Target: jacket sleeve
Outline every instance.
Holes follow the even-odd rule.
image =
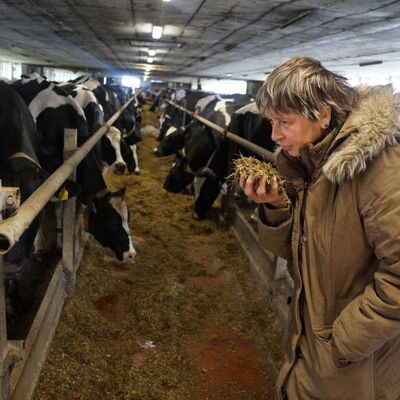
[[[269,209],[266,205],[262,204],[259,207],[258,232],[260,241],[263,246],[274,254],[287,260],[292,260],[291,241],[291,236],[293,219],[291,205],[283,209]]]
[[[340,353],[351,361],[358,361],[367,357],[388,341],[396,336],[400,335],[400,179],[399,175],[400,167],[400,146],[387,148],[370,164],[366,172],[359,177],[357,190],[359,203],[359,208],[367,239],[373,249],[378,265],[373,281],[365,289],[362,294],[357,297],[344,308],[333,324],[333,338]]]

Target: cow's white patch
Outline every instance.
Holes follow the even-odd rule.
[[[29,82],[35,80],[39,83],[40,83],[46,80],[46,79],[42,77],[39,73],[35,72],[29,74],[27,78],[25,78],[21,79],[22,83],[24,84]]]
[[[175,101],[177,102],[184,98],[186,93],[186,90],[184,89],[178,89],[175,94]]]
[[[247,112],[249,112],[255,114],[259,114],[259,111],[256,105],[256,102],[252,102],[242,107],[235,112],[235,114],[244,114]]]
[[[86,120],[84,113],[81,107],[75,99],[68,95],[68,96],[59,95],[53,90],[55,85],[51,84],[49,87],[43,90],[37,94],[29,104],[29,109],[36,124],[37,119],[41,112],[48,108],[56,108],[67,104],[71,105],[84,120]]]
[[[83,77],[78,81],[75,83],[80,84],[81,84],[90,89],[91,90],[93,90],[100,86],[100,82],[90,77]]]
[[[130,234],[130,230],[128,222],[128,209],[125,201],[120,197],[111,197],[110,202],[111,205],[121,217],[122,221],[122,225],[124,230],[128,236],[129,244],[129,249],[123,254],[127,253],[136,254],[136,251],[133,245],[132,239]]]
[[[194,181],[193,179],[194,195],[195,200],[197,200],[199,197],[202,186],[204,183],[206,179],[206,177],[201,177],[195,176]]]
[[[75,99],[84,110],[90,103],[92,103],[99,104],[93,92],[83,85],[77,85],[75,90],[74,90],[77,94],[75,98]]]
[[[211,96],[207,96],[197,101],[194,112],[197,113],[201,113],[206,107],[210,102],[217,98],[221,98],[217,95],[209,95]]]
[[[108,130],[106,134],[106,136],[109,140],[115,152],[116,159],[115,163],[121,163],[126,164],[122,157],[120,144],[121,142],[121,133],[118,128],[111,126]]]
[[[214,111],[217,112],[221,112],[221,113],[225,118],[225,126],[226,128],[229,124],[231,120],[231,116],[227,113],[226,107],[226,103],[231,102],[231,103],[234,102],[234,99],[221,99],[215,104]]]
[[[167,131],[165,136],[167,136],[171,134],[176,131],[177,131],[177,128],[175,127],[170,127]]]
[[[138,164],[137,148],[137,144],[130,146],[132,151],[135,163],[135,168],[134,172],[137,174],[141,173],[140,172],[139,163]]]

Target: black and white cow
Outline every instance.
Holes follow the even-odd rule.
[[[63,137],[65,128],[78,129],[78,146],[82,144],[89,136],[84,113],[78,103],[61,88],[37,75],[33,75],[13,83],[13,88],[18,91],[28,106],[38,129],[40,140],[39,160],[44,169],[51,173],[63,163]],[[122,191],[112,194],[108,191],[93,150],[82,160],[77,169],[77,181],[81,187],[80,199],[81,203],[88,206],[89,214],[89,231],[102,245],[111,249],[119,260],[132,263],[136,254],[131,238],[127,220],[128,214]],[[104,231],[108,232],[106,240],[104,238]],[[97,207],[90,207],[95,203]]]
[[[130,106],[123,112],[119,118],[115,121],[114,126],[120,130],[122,136],[121,143],[121,153],[127,165],[127,168],[130,173],[139,173],[138,159],[136,149],[136,143],[141,140],[142,140],[140,132],[140,122],[135,120],[133,116],[135,112]],[[108,120],[128,99],[121,88],[113,85],[101,85],[100,82],[90,77],[80,77],[70,82],[72,83],[81,84],[90,89],[96,97],[103,108],[105,120]]]
[[[127,170],[127,162],[122,155],[127,154],[125,157],[131,165],[134,161],[129,159],[129,150],[127,145],[122,138],[120,130],[113,126],[108,131],[100,140],[96,148],[98,157],[110,171],[116,174],[124,174]],[[74,98],[83,109],[86,119],[89,132],[90,135],[94,134],[98,128],[104,124],[104,114],[100,103],[92,91],[83,85],[66,82],[57,85]]]
[[[123,155],[128,161],[129,171],[139,175],[140,171],[137,153],[137,143],[143,140],[141,132],[141,122],[140,107],[138,107],[138,103],[135,98],[123,112],[114,125],[118,127],[121,131],[123,140],[130,149],[123,149]],[[105,87],[109,94],[110,98],[114,98],[115,111],[117,111],[119,107],[128,101],[128,96],[120,85],[106,85]]]
[[[165,136],[170,134],[177,129],[186,125],[191,121],[191,117],[186,113],[169,104],[166,107],[160,126],[160,134],[158,140],[162,141]],[[200,91],[180,89],[173,94],[171,98],[171,101],[186,108],[190,111],[195,112],[195,107],[198,101],[203,98],[211,95],[211,93]]]

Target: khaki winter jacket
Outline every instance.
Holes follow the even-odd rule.
[[[329,134],[320,143],[302,146],[300,160],[280,153],[277,164],[280,171],[294,186],[297,193],[294,205],[286,210],[273,210],[264,205],[260,207],[259,233],[262,243],[275,254],[293,261],[295,288],[286,358],[278,380],[278,398],[282,400],[285,390],[290,400],[396,400],[400,398],[400,149],[399,98],[394,95],[390,86],[359,88],[360,100],[358,108],[352,112],[340,130]]]

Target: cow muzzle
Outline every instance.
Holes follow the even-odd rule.
[[[123,258],[122,262],[125,263],[133,263],[136,255],[137,254],[136,251],[132,250],[134,251],[128,251],[123,253]]]
[[[126,163],[118,162],[117,162],[113,164],[112,168],[112,172],[116,174],[117,175],[122,175],[126,173],[127,168]]]

